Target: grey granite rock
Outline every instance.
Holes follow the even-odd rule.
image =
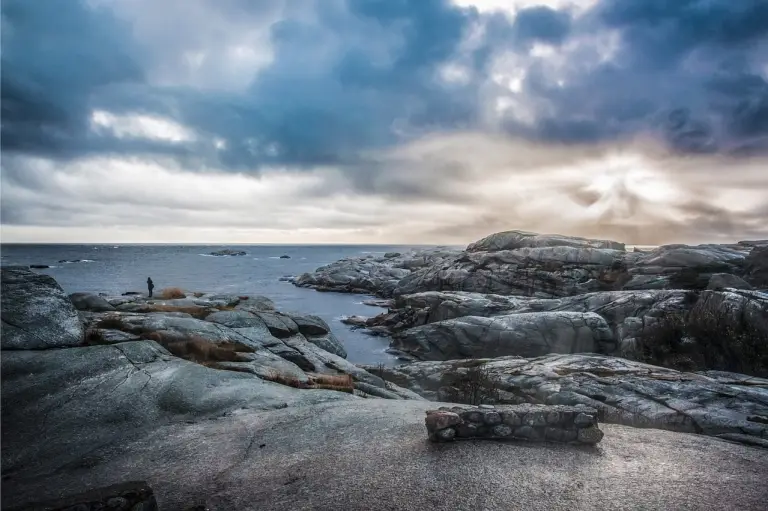
[[[2,350],[21,349],[37,349],[58,348],[83,345],[84,337],[84,329],[77,311],[68,297],[51,276],[34,273],[26,267],[5,266],[1,268],[0,317],[2,324]]]
[[[443,360],[459,358],[479,358],[511,355],[538,356],[550,353],[574,353],[599,351],[601,343],[612,342],[613,334],[602,317],[594,313],[559,312],[513,314],[488,318],[471,316],[437,322],[410,329],[393,338],[391,346],[423,360]]]
[[[481,364],[501,391],[499,403],[531,403],[580,405],[595,409],[603,422],[717,436],[727,435],[730,439],[755,443],[768,439],[768,380],[718,371],[685,373],[619,358],[586,354],[552,355],[530,359],[514,357],[465,361],[417,362],[384,369],[381,373],[385,379],[412,390],[429,399],[435,399],[445,382],[444,376],[465,370],[466,366]],[[525,424],[525,419],[504,416],[504,423],[511,425]],[[578,423],[589,424],[582,416]]]
[[[114,311],[115,307],[103,297],[92,293],[73,293],[68,296],[77,310],[99,312],[110,311]]]

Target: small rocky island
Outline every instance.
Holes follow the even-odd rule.
[[[223,249],[221,250],[212,252],[211,251],[209,255],[220,257],[245,256],[247,253],[244,251],[240,251],[228,249]]]
[[[22,267],[2,267],[2,505],[4,509],[251,509],[380,509],[383,501],[393,509],[469,508],[555,510],[634,507],[660,509],[761,509],[768,495],[768,382],[765,378],[768,305],[768,242],[744,242],[730,245],[668,246],[645,252],[628,251],[617,242],[511,231],[492,235],[462,250],[439,248],[342,260],[294,279],[296,285],[327,291],[373,294],[390,309],[380,316],[352,320],[357,326],[391,337],[391,348],[410,362],[394,367],[361,367],[347,361],[344,346],[323,321],[307,312],[278,311],[268,297],[214,294],[167,288],[151,299],[143,295],[65,294],[53,278]]]

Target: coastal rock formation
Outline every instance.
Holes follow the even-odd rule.
[[[603,432],[599,429],[596,410],[587,407],[554,405],[521,405],[503,406],[483,405],[479,407],[442,407],[437,410],[428,410],[425,422],[429,438],[432,442],[445,442],[463,439],[484,439],[542,441],[593,445],[599,443],[603,437]]]
[[[386,379],[415,391],[430,400],[463,402],[479,395],[488,404],[512,404],[583,405],[597,410],[600,421],[637,427],[647,427],[714,436],[744,443],[768,447],[768,380],[738,374],[715,371],[686,373],[619,358],[587,354],[551,355],[530,359],[511,357],[440,362],[420,362],[379,369],[377,373]]]
[[[28,268],[7,266],[0,269],[2,277],[0,293],[2,312],[2,328],[1,337],[3,350],[16,349],[22,350],[56,348],[82,345],[84,330],[77,311],[70,300],[52,277],[32,272]]]
[[[706,289],[715,275],[714,286],[727,283],[723,274],[735,276],[758,288],[768,287],[765,269],[768,265],[765,242],[745,242],[723,245],[665,245],[649,251],[626,251],[623,243],[557,235],[545,235],[516,231],[495,233],[469,245],[465,251],[431,249],[381,258],[361,257],[343,259],[293,280],[296,285],[327,291],[366,293],[387,297],[431,291],[459,291],[492,294],[556,298],[601,291],[632,290]]]
[[[321,291],[331,291],[370,294],[374,294],[385,297],[391,296],[399,281],[410,274],[415,270],[439,264],[456,256],[460,252],[439,247],[424,250],[405,253],[389,253],[382,257],[376,258],[369,256],[342,259],[329,265],[319,268],[312,273],[306,273],[293,280],[294,284],[300,287],[309,287]]]

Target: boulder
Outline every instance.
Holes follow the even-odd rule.
[[[34,273],[26,267],[7,266],[1,268],[2,280],[2,287],[0,292],[2,329],[1,337],[3,350],[18,349],[23,350],[57,348],[83,345],[84,337],[84,329],[77,311],[69,298],[51,276]]]
[[[342,358],[346,358],[347,354],[346,350],[340,340],[333,334],[329,332],[323,335],[305,335],[306,339],[311,343],[330,353],[334,354]]]
[[[525,313],[488,317],[467,316],[456,319],[441,321],[410,329],[392,338],[392,347],[423,360],[444,360],[462,358],[476,358],[515,355],[533,357],[551,353],[574,353],[600,351],[602,343],[613,343],[613,335],[605,320],[595,313],[561,312],[545,312],[541,313]]]
[[[77,310],[97,312],[114,311],[115,308],[108,300],[101,296],[90,293],[73,293],[68,296]]]
[[[296,323],[299,333],[309,336],[322,336],[330,332],[330,328],[326,322],[320,317],[313,315],[305,315],[288,313],[287,315]]]

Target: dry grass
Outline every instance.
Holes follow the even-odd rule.
[[[158,296],[163,299],[167,300],[174,299],[181,299],[186,298],[186,295],[182,289],[175,287],[169,287],[171,288],[166,288],[160,291]]]
[[[264,379],[276,383],[296,388],[307,389],[319,389],[350,393],[354,393],[354,383],[351,375],[336,375],[310,374],[308,383],[302,382],[294,378],[285,376],[280,374],[275,371],[271,371]]]
[[[285,376],[275,371],[271,371],[262,379],[283,385],[288,386],[295,388],[308,388],[308,384],[302,382],[295,378]]]
[[[175,356],[204,365],[214,364],[218,362],[239,362],[243,361],[241,354],[253,351],[246,346],[236,343],[226,342],[217,344],[199,336],[192,335],[186,338],[171,337],[159,332],[151,332],[146,337],[157,342]]]

